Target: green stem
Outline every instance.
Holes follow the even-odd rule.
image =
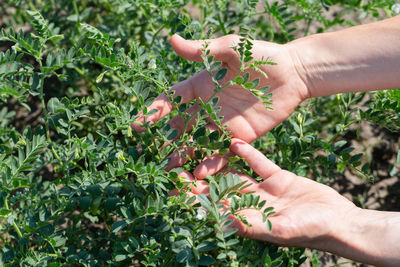
[[[220,12],[218,12],[218,14],[217,18],[221,29],[224,35],[227,35],[227,31],[222,20]]]
[[[150,45],[151,47],[153,46],[157,36],[165,27],[165,24],[163,24],[153,35],[152,41]]]
[[[344,126],[343,126],[341,130],[336,133],[329,141],[330,145],[345,129],[346,129],[353,124],[361,121],[361,119],[360,118],[356,119],[350,122]]]
[[[21,238],[23,237],[23,236],[18,226],[15,222],[14,220],[12,224],[20,239]],[[10,210],[9,209],[7,198],[5,198],[4,201],[4,205],[6,210]]]
[[[309,18],[307,21],[307,24],[304,36],[307,36],[309,34],[309,30],[311,25],[311,21]]]

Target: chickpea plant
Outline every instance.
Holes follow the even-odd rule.
[[[227,1],[150,0],[56,1],[14,0],[0,2],[0,182],[0,266],[11,266],[298,266],[307,259],[302,248],[287,248],[238,237],[231,225],[233,216],[247,224],[246,218],[239,215],[242,209],[254,209],[262,214],[267,229],[274,229],[268,218],[276,212],[273,207],[252,193],[239,193],[247,186],[235,175],[226,172],[205,178],[210,186],[210,194],[188,197],[190,184],[178,176],[184,170],[191,172],[204,157],[217,153],[224,155],[228,152],[231,138],[223,123],[217,94],[231,85],[242,86],[270,108],[272,99],[267,87],[261,87],[258,80],[249,76],[249,69],[267,77],[260,66],[275,64],[266,56],[261,60],[254,60],[252,53],[253,39],[260,39],[282,43],[311,32],[311,23],[318,22],[320,32],[333,26],[355,23],[343,15],[347,9],[355,10],[362,16],[378,17],[380,9],[390,16],[394,1],[375,1],[354,5],[353,1]],[[390,118],[399,118],[398,91],[380,93],[366,102],[367,109],[360,111],[351,107],[362,102],[368,94],[347,94],[312,100],[298,109],[289,119],[252,144],[287,170],[312,177],[322,182],[346,170],[357,170],[362,177],[372,178],[368,162],[349,145],[343,136],[350,126],[367,120],[396,131],[400,128],[398,120],[383,120],[381,112],[387,113]],[[188,62],[175,54],[167,38],[175,32],[189,39],[206,39],[233,33],[239,28],[242,39],[231,45],[240,60],[240,67],[231,80],[227,78],[227,69],[212,57],[205,43],[201,63]],[[214,81],[215,91],[209,99],[198,99],[186,104],[170,89],[172,85],[190,77],[204,68]],[[170,115],[153,124],[149,122],[142,123],[145,132],[137,133],[131,127],[141,111],[145,118],[156,111],[147,108],[160,93],[166,94],[174,108]],[[187,148],[195,148],[194,155],[181,167],[166,171],[170,154],[176,151],[184,155]],[[259,179],[241,158],[233,157],[227,167]],[[180,131],[168,125],[169,118],[180,116],[185,129]],[[335,19],[323,15],[331,6],[335,2],[341,11]],[[206,124],[211,118],[218,129],[212,132]],[[187,109],[198,106],[194,113],[188,114]],[[398,159],[391,171],[396,174]]]

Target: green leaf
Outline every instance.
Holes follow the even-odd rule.
[[[36,72],[34,72],[31,79],[30,89],[32,92],[36,92],[39,86],[40,79],[39,78],[39,74]]]
[[[219,194],[217,186],[215,182],[213,181],[212,180],[209,184],[209,191],[211,198],[215,204],[216,203],[219,201]]]
[[[247,62],[245,63],[249,62],[254,59],[252,56],[247,56],[244,58],[244,62]]]
[[[128,239],[130,243],[133,247],[137,249],[139,248],[139,244],[137,240],[133,237],[131,237],[133,236],[129,237],[129,239]]]
[[[197,196],[197,198],[203,208],[204,208],[208,211],[211,211],[212,210],[212,206],[210,201],[206,195],[202,194],[201,194]]]
[[[64,105],[60,102],[58,98],[54,97],[53,97],[48,101],[47,106],[48,110],[52,113],[54,114],[58,113],[58,109],[60,109],[64,107]]]
[[[102,80],[104,76],[107,72],[108,71],[103,71],[105,72],[100,73],[96,79],[96,83],[100,83]]]
[[[226,253],[223,252],[221,253],[217,256],[218,261],[219,260],[227,259],[225,258],[227,257]]]
[[[203,126],[200,127],[195,131],[193,135],[193,139],[196,140],[201,137],[204,136],[205,136],[206,132],[206,128]],[[217,132],[216,130],[215,132]]]
[[[118,232],[122,230],[122,229],[126,227],[127,223],[125,220],[121,220],[121,221],[114,222],[112,225],[112,231],[114,232]]]
[[[205,252],[216,249],[217,247],[216,243],[214,242],[206,241],[204,241],[200,243],[196,248],[199,252]]]
[[[193,253],[192,253],[191,249],[187,248],[185,249],[181,251],[180,251],[176,257],[177,262],[181,263],[190,261],[193,257]]]
[[[226,246],[233,246],[239,243],[239,240],[237,239],[231,239],[226,242]]]
[[[221,69],[220,69],[217,73],[215,77],[217,81],[221,80],[226,76],[227,72],[227,68],[223,68]]]
[[[270,220],[267,220],[267,228],[270,233],[272,229],[272,224]]]
[[[232,228],[228,229],[228,230],[224,232],[224,238],[227,238],[236,233],[238,230],[237,228]]]
[[[210,256],[202,256],[199,260],[199,265],[211,265],[217,262],[216,261],[216,260]]]
[[[177,129],[171,129],[168,133],[166,137],[168,140],[172,140],[176,138],[178,136],[179,132]]]
[[[128,256],[124,254],[119,254],[115,256],[115,259],[117,262],[122,261],[128,258]]]
[[[202,146],[208,146],[210,142],[210,140],[208,136],[202,136],[197,139],[197,143]]]
[[[247,72],[242,76],[243,80],[242,84],[244,84],[248,82],[250,76],[249,72]]]
[[[81,197],[79,201],[80,208],[83,210],[88,210],[92,201],[92,198],[88,196],[83,196],[85,197]]]
[[[359,161],[363,155],[363,153],[358,153],[360,154],[357,154],[351,157],[349,161],[349,163],[354,163]]]

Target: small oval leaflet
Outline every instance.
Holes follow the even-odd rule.
[[[220,69],[217,73],[215,77],[216,79],[217,80],[221,80],[225,77],[227,73],[227,69],[225,68]]]

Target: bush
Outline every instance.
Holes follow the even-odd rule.
[[[188,198],[183,192],[176,196],[168,196],[171,190],[188,186],[177,177],[182,169],[192,171],[199,161],[191,159],[181,168],[165,172],[169,154],[183,145],[200,148],[196,153],[197,158],[226,151],[230,144],[228,132],[209,134],[203,118],[211,116],[223,130],[218,112],[218,97],[201,104],[201,109],[196,115],[193,141],[187,133],[176,139],[178,132],[170,128],[167,122],[172,116],[181,115],[187,123],[190,118],[184,111],[195,103],[179,106],[166,118],[146,129],[144,133],[135,133],[130,126],[141,110],[146,116],[152,113],[146,108],[159,93],[167,93],[171,85],[187,78],[205,67],[211,72],[221,65],[211,59],[204,64],[189,62],[176,56],[168,41],[168,36],[176,32],[189,39],[204,39],[237,32],[245,36],[244,43],[253,38],[283,43],[303,35],[324,31],[332,27],[354,25],[362,20],[390,16],[394,1],[283,1],[273,3],[260,1],[200,1],[168,0],[34,1],[16,0],[1,4],[2,31],[0,61],[0,97],[2,104],[0,111],[0,222],[1,265],[12,266],[110,265],[159,266],[201,265],[264,266],[299,266],[306,258],[303,249],[279,247],[234,236],[234,230],[222,232],[229,224],[228,215],[245,206],[260,210],[266,215],[266,227],[270,227],[267,217],[273,212],[267,203],[259,203],[257,196],[249,194],[239,195],[235,190],[244,186],[236,177],[208,177],[213,189],[210,197],[200,196],[196,205],[191,207],[196,198]],[[311,100],[299,108],[289,119],[255,142],[255,146],[284,168],[301,175],[307,175],[324,182],[349,168],[356,169],[363,177],[372,178],[368,163],[341,138],[351,125],[367,120],[398,131],[400,114],[399,90],[367,94],[346,94]],[[218,213],[218,201],[234,195],[239,199],[234,209],[223,214]],[[242,160],[229,163],[250,175],[254,175]],[[367,108],[361,111],[353,106],[366,100]],[[219,81],[225,74],[222,68],[214,78]],[[210,215],[205,217],[198,206],[207,210]],[[180,102],[169,95],[176,105]],[[163,148],[164,142],[171,144]]]

